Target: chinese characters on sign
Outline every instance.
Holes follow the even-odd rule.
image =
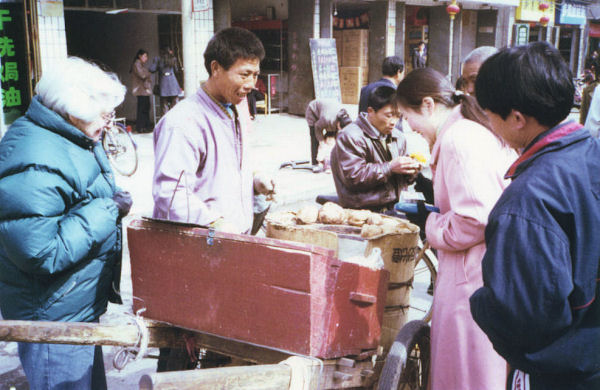
[[[312,69],[315,94],[316,99],[333,99],[339,102],[341,101],[341,93],[338,69],[337,53],[335,44],[335,39],[310,39],[310,45]]]
[[[27,72],[27,60],[25,48],[25,39],[26,35],[24,30],[23,7],[22,2],[17,1],[0,3],[0,79],[2,104],[4,115],[5,123],[9,124],[24,113],[29,102],[29,92]]]

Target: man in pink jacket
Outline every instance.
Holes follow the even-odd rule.
[[[240,28],[228,28],[217,33],[210,41],[204,54],[206,68],[210,76],[196,93],[178,104],[163,117],[157,126],[154,135],[155,167],[153,187],[154,217],[198,224],[234,233],[245,233],[249,231],[253,221],[253,178],[247,164],[244,142],[247,110],[240,110],[239,106],[254,86],[259,72],[259,64],[264,55],[264,48],[256,36],[248,31]]]
[[[266,183],[256,180],[253,186],[253,177],[246,160],[244,137],[249,118],[245,96],[254,88],[259,72],[259,64],[264,55],[264,48],[256,36],[247,30],[233,27],[219,31],[208,43],[204,56],[209,78],[196,93],[177,104],[159,122],[154,133],[155,168],[153,186],[154,209],[153,217],[197,224],[232,233],[249,233],[253,223],[253,193],[268,193],[274,190],[272,182]],[[162,349],[159,371],[194,367],[185,365],[186,355],[179,350]],[[167,364],[163,360],[170,354]]]

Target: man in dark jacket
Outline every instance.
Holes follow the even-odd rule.
[[[368,104],[368,98],[372,91],[381,86],[388,86],[395,89],[403,79],[405,74],[404,69],[404,63],[399,56],[390,56],[385,58],[382,64],[382,78],[374,82],[367,85],[361,89],[359,101],[359,112],[367,112]]]
[[[416,48],[413,49],[412,54],[412,67],[413,69],[424,68],[426,67],[427,56],[425,48],[425,42],[421,41]]]
[[[400,190],[413,180],[419,170],[420,164],[409,157],[405,156],[406,142],[401,132],[395,128],[399,116],[393,101],[396,89],[386,86],[380,86],[369,95],[367,113],[361,113],[358,119],[343,129],[337,136],[336,144],[331,153],[332,174],[341,206],[348,208],[363,208],[378,211],[389,210],[397,202]]]
[[[528,45],[503,49],[482,65],[476,83],[476,95],[480,105],[487,113],[493,129],[511,146],[524,152],[505,175],[513,181],[503,194],[490,214],[485,234],[487,250],[482,262],[484,286],[475,292],[470,300],[473,318],[486,333],[496,349],[511,366],[508,383],[508,389],[557,390],[600,389],[600,300],[597,299],[600,257],[600,178],[600,143],[575,121],[564,121],[571,109],[574,92],[571,72],[558,51],[546,42],[536,42]]]

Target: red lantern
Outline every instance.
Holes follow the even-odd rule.
[[[460,7],[456,4],[456,0],[452,0],[452,3],[447,6],[446,10],[449,15],[451,20],[453,20],[454,19],[456,14],[460,12]]]
[[[550,20],[551,19],[547,16],[545,15],[540,18],[540,22],[544,27],[547,26],[547,25]]]
[[[551,6],[548,3],[542,2],[539,5],[539,10],[543,12]]]

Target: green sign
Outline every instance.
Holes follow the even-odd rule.
[[[26,35],[24,23],[24,6],[22,1],[1,1],[0,6],[0,73],[1,97],[5,123],[10,124],[25,113],[30,101],[28,73],[28,61],[26,49]]]
[[[515,45],[525,45],[529,43],[529,25],[527,24],[515,24],[515,32],[516,30],[515,39]]]

